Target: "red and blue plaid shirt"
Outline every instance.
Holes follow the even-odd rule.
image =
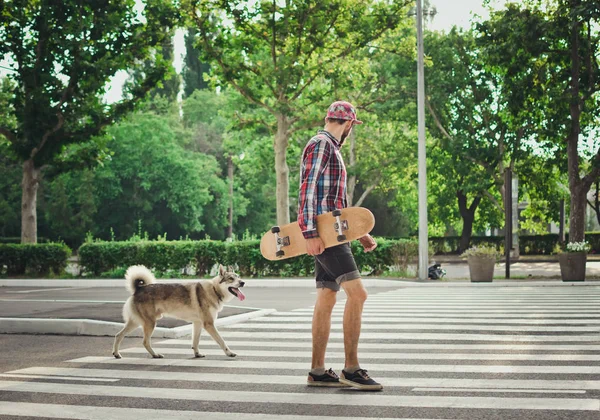
[[[346,188],[347,175],[340,149],[340,143],[335,137],[325,130],[319,130],[318,134],[310,140],[303,151],[300,172],[300,186],[298,212],[298,222],[305,239],[319,237],[316,228],[316,216],[331,211],[347,207]]]

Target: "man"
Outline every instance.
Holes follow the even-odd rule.
[[[362,312],[367,293],[362,283],[349,243],[325,249],[316,229],[316,215],[347,207],[346,190],[346,172],[340,149],[355,124],[363,124],[356,117],[356,111],[350,103],[342,101],[333,103],[329,108],[324,129],[319,131],[308,143],[303,152],[301,165],[298,222],[306,240],[307,253],[315,257],[315,272],[317,287],[317,297],[313,315],[312,332],[313,343],[312,350],[312,367],[307,380],[308,386],[327,386],[331,387],[350,386],[365,390],[381,390],[383,386],[370,378],[366,370],[360,367],[358,359],[358,344],[360,333]],[[332,369],[326,370],[324,358],[330,333],[332,311],[341,285],[347,296],[343,320],[345,359],[345,365],[340,378]],[[375,249],[377,244],[369,234],[359,240],[365,251],[369,252]]]

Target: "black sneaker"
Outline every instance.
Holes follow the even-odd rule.
[[[375,381],[370,377],[365,369],[360,369],[353,373],[349,373],[342,369],[342,375],[339,381],[344,384],[357,388],[361,390],[372,390],[374,391],[383,389],[383,386]]]
[[[348,385],[340,383],[338,375],[331,369],[329,369],[322,375],[316,375],[310,372],[309,372],[307,380],[307,386],[324,387],[347,387]]]

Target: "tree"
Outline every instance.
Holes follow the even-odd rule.
[[[536,147],[548,153],[566,156],[570,197],[570,241],[578,242],[584,240],[586,198],[591,186],[600,175],[600,149],[596,140],[587,147],[592,150],[584,153],[583,140],[592,138],[597,130],[600,113],[600,33],[597,26],[600,21],[600,10],[596,0],[554,0],[543,4],[539,1],[528,1],[523,7],[512,3],[504,10],[493,13],[491,19],[480,26],[482,44],[486,49],[490,61],[503,77],[511,94],[510,100],[516,103],[535,103],[537,108],[534,114]]]
[[[37,193],[43,169],[54,162],[68,145],[81,143],[102,132],[104,128],[130,112],[138,101],[164,77],[169,63],[158,59],[141,81],[129,88],[123,101],[110,105],[102,104],[102,96],[109,80],[118,71],[130,68],[132,63],[144,61],[152,52],[151,47],[159,45],[168,33],[163,29],[174,26],[177,16],[174,4],[161,0],[145,0],[143,11],[137,12],[135,0],[125,0],[121,2],[80,0],[51,1],[15,0],[3,2],[0,20],[0,56],[6,56],[14,70],[7,76],[15,82],[11,100],[16,127],[0,126],[0,133],[8,140],[11,152],[22,165],[21,239],[23,243],[35,243],[37,239]]]
[[[208,74],[210,70],[210,66],[206,63],[201,61],[199,51],[196,47],[197,41],[196,39],[198,34],[195,28],[189,27],[184,38],[186,53],[182,74],[184,85],[184,97],[189,97],[196,90],[200,90],[208,88],[208,84],[204,79],[204,74]]]
[[[506,166],[514,170],[516,160],[524,153],[521,146],[526,132],[526,123],[511,111],[504,96],[502,79],[485,65],[485,54],[477,47],[473,32],[460,32],[454,27],[448,34],[429,33],[426,40],[432,63],[426,70],[427,84],[426,106],[429,112],[432,130],[440,140],[439,145],[446,153],[438,154],[440,163],[436,167],[448,181],[444,191],[452,184],[463,224],[459,251],[464,251],[469,245],[477,208],[484,198],[496,204],[498,211],[502,212],[503,207],[496,199],[491,189],[496,189],[504,199],[504,173]]]
[[[204,59],[211,63],[215,82],[235,88],[249,101],[267,110],[269,118],[263,122],[275,131],[273,144],[275,155],[277,224],[286,224],[290,221],[289,196],[289,169],[286,159],[290,136],[299,130],[321,124],[325,108],[333,101],[333,93],[341,86],[348,86],[352,73],[362,71],[359,66],[353,67],[348,61],[356,52],[398,25],[406,16],[408,0],[392,2],[336,0],[325,2],[302,0],[283,3],[262,1],[251,7],[246,1],[202,0],[188,0],[186,9],[201,35],[198,46]],[[321,109],[319,114],[313,115],[306,111]]]

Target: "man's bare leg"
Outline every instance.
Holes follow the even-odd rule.
[[[367,292],[362,283],[361,278],[340,283],[347,296],[347,300],[345,306],[343,321],[344,344],[345,354],[345,368],[359,366],[358,355],[358,346],[361,329],[362,315],[364,304],[367,298]]]
[[[321,368],[325,368],[325,354],[330,334],[331,324],[331,317],[333,308],[336,302],[336,292],[330,289],[320,287],[317,291],[317,297],[314,309],[312,324],[312,369]]]

